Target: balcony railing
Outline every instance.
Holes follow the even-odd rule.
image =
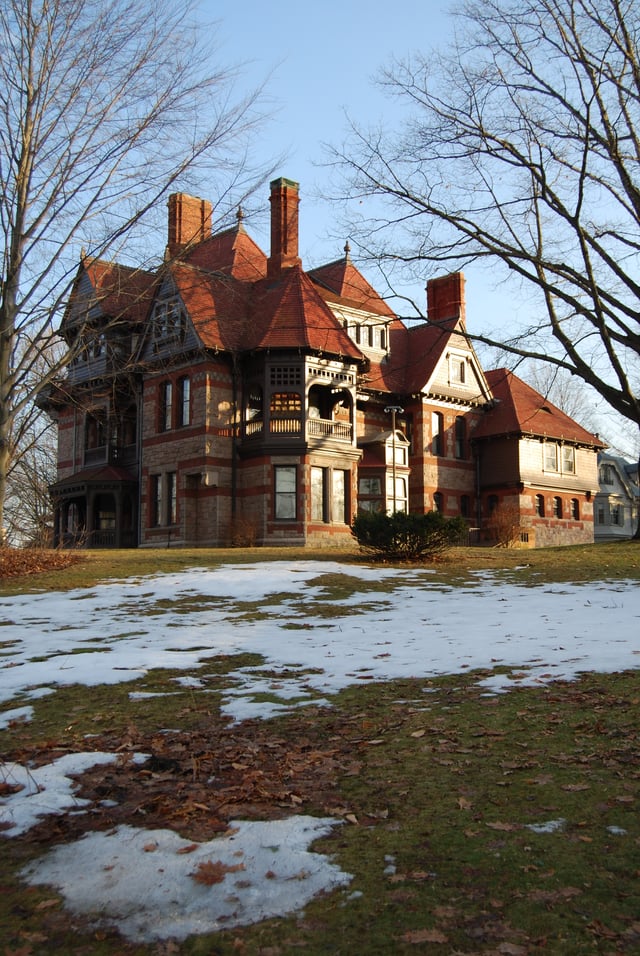
[[[129,466],[135,463],[137,456],[137,447],[134,443],[126,446],[104,445],[85,449],[84,458],[85,467],[89,467],[104,464],[119,464],[125,466]]]
[[[306,420],[306,434],[309,439],[331,440],[350,443],[352,439],[352,427],[351,423],[311,417]],[[290,436],[302,436],[302,419],[294,416],[288,417],[272,417],[269,421],[269,435]],[[265,427],[263,419],[245,422],[245,437],[250,438],[260,436],[264,433]]]
[[[342,441],[351,442],[352,434],[352,428],[351,423],[317,418],[309,418],[307,421],[307,433],[309,437]]]

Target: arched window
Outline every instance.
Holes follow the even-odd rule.
[[[545,517],[545,499],[543,494],[537,494],[536,497],[536,515],[539,517]]]
[[[574,520],[579,520],[580,515],[579,512],[579,502],[577,498],[571,498],[571,515]]]
[[[562,518],[563,512],[562,498],[558,496],[553,498],[553,516],[557,518]]]
[[[499,504],[499,499],[497,495],[489,495],[487,501],[487,506],[488,514],[492,515],[498,506]]]
[[[435,492],[433,496],[434,510],[441,513],[443,512],[444,505],[443,494],[440,492]]]

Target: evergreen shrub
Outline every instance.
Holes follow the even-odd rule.
[[[352,533],[362,550],[380,560],[415,561],[426,558],[432,558],[449,548],[461,542],[467,530],[467,524],[462,517],[445,518],[439,511],[431,511],[424,514],[410,514],[403,512],[396,512],[390,515],[380,512],[360,512],[354,517],[351,527]]]

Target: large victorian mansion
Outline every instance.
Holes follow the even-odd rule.
[[[167,254],[156,273],[83,257],[60,330],[71,352],[66,377],[42,397],[47,409],[59,424],[58,477],[53,487],[56,543],[101,547],[219,546],[229,544],[332,546],[351,542],[350,523],[359,510],[439,512],[466,517],[473,539],[486,540],[497,508],[516,510],[522,542],[531,546],[591,542],[594,538],[594,497],[598,488],[597,453],[602,443],[507,369],[483,370],[466,333],[464,277],[459,273],[430,280],[427,286],[428,321],[405,326],[346,255],[307,272],[298,255],[298,184],[283,178],[271,182],[271,248],[267,256],[248,235],[239,216],[236,227],[213,233],[211,203],[180,193],[169,198]]]

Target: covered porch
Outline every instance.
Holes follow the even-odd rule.
[[[135,548],[138,544],[137,516],[138,512],[138,482],[129,472],[116,466],[105,466],[101,468],[87,469],[62,480],[49,487],[54,503],[54,547],[89,548]]]

